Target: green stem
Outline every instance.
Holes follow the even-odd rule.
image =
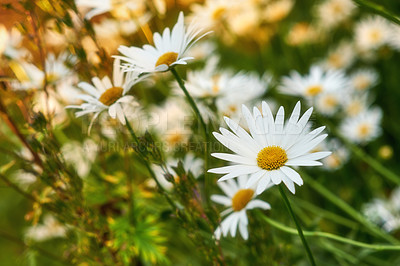
[[[157,178],[149,163],[145,157],[139,151],[138,154],[142,162],[150,174],[150,175],[156,183],[161,192],[167,200],[172,207],[173,207],[176,211],[177,207],[168,194],[164,188],[160,183]],[[131,136],[134,140],[137,146],[139,147],[140,143],[138,138],[135,133],[127,118],[125,116],[126,125]]]
[[[284,191],[283,184],[279,184],[278,187],[281,195],[285,203],[292,218],[295,223],[297,230],[298,234],[300,237],[302,242],[310,261],[311,265],[315,266],[316,265],[312,254],[310,249],[305,238],[301,227],[293,211],[288,198],[287,197]]]
[[[309,176],[303,172],[300,174],[306,179],[306,183],[308,184],[322,196],[324,197],[341,209],[361,224],[364,225],[367,230],[375,235],[384,239],[393,244],[399,244],[399,241],[393,237],[385,233],[380,229],[370,222],[362,215],[344,201]]]
[[[170,70],[174,76],[185,95],[191,107],[192,108],[201,124],[203,131],[205,139],[204,152],[204,166],[205,170],[204,173],[205,185],[204,189],[206,201],[209,205],[210,203],[210,199],[209,195],[211,186],[211,179],[209,179],[207,174],[208,166],[208,152],[209,138],[207,126],[195,102],[187,90],[182,79],[180,77],[176,70],[174,68],[170,68]]]
[[[376,250],[400,250],[400,245],[390,245],[370,244],[366,243],[357,241],[336,235],[330,233],[317,231],[303,231],[303,235],[311,237],[320,237],[334,240],[340,242],[359,247],[364,248]],[[295,235],[298,233],[296,229],[289,227],[278,222],[264,215],[263,213],[259,212],[259,215],[261,218],[272,226],[282,231]]]
[[[361,7],[371,11],[399,25],[400,25],[400,21],[399,17],[392,13],[387,10],[382,6],[372,2],[364,0],[352,0]]]

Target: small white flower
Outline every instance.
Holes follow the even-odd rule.
[[[356,143],[362,143],[364,144],[371,141],[380,135],[381,131],[380,123],[382,118],[382,110],[376,107],[375,108],[371,108],[361,113],[354,117],[349,117],[344,120],[340,126],[340,130],[342,133],[347,139]]]
[[[193,117],[188,105],[182,98],[169,98],[164,104],[153,109],[152,114],[152,118],[149,124],[162,139],[167,145],[167,150],[172,149],[179,145],[187,142],[192,132],[189,125],[193,122]]]
[[[367,18],[360,21],[355,27],[355,42],[357,47],[362,51],[375,50],[388,43],[391,33],[390,29],[391,29],[390,25],[388,21],[379,16],[372,16]]]
[[[67,227],[66,227],[58,222],[54,217],[50,215],[46,215],[43,219],[43,224],[39,224],[34,226],[29,227],[25,234],[25,237],[30,240],[33,240],[39,242],[48,240],[54,238],[62,238],[66,236],[67,231]]]
[[[180,64],[187,64],[186,60],[193,59],[193,57],[184,57],[184,54],[190,49],[192,45],[205,35],[198,36],[201,31],[192,22],[186,30],[184,23],[184,17],[183,12],[180,12],[178,20],[171,32],[169,28],[164,29],[163,34],[155,33],[154,32],[153,39],[155,47],[150,45],[144,45],[143,48],[134,47],[120,46],[118,50],[123,56],[113,56],[127,62],[123,64],[124,71],[132,71],[142,73],[149,73],[166,71],[172,66]]]
[[[378,73],[373,69],[369,69],[365,68],[367,69],[360,69],[352,73],[350,77],[352,86],[355,89],[359,91],[364,91],[371,88],[376,85],[377,85],[379,78]]]
[[[201,26],[206,29],[215,29],[216,26],[221,26],[221,23],[230,15],[231,11],[236,3],[228,0],[206,0],[204,4],[196,4],[192,5],[192,14],[189,18],[191,21],[195,20],[201,23]]]
[[[385,231],[390,232],[400,229],[400,188],[396,188],[392,193],[389,199],[375,199],[371,202],[364,205],[363,208],[363,212],[366,217],[374,223],[375,223],[382,227]]]
[[[316,151],[328,150],[333,151],[331,155],[327,157],[322,159],[323,167],[328,170],[336,170],[340,168],[348,161],[350,154],[348,150],[339,140],[335,139],[330,139],[324,142],[323,141],[320,145],[319,144],[315,150]]]
[[[294,183],[300,186],[304,183],[301,176],[294,170],[290,167],[301,166],[311,166],[322,165],[318,160],[326,157],[332,152],[311,152],[315,147],[327,137],[327,134],[320,135],[325,127],[320,127],[310,132],[310,125],[308,122],[312,112],[312,108],[308,109],[300,119],[300,102],[297,103],[289,119],[285,126],[284,117],[284,107],[280,107],[275,118],[275,120],[267,103],[263,101],[262,106],[262,112],[255,107],[252,114],[246,106],[242,106],[242,112],[251,134],[248,133],[234,121],[226,117],[225,120],[232,132],[224,128],[219,128],[222,134],[214,132],[215,138],[235,154],[219,153],[213,153],[212,156],[233,163],[229,166],[210,169],[209,172],[219,174],[226,174],[219,179],[219,181],[227,180],[242,175],[249,174],[250,176],[247,185],[249,187],[258,182],[257,190],[257,194],[262,193],[271,181],[275,184],[279,184],[283,181],[291,192],[295,194],[295,188]]]
[[[86,13],[85,17],[86,19],[90,19],[95,16],[111,11],[112,7],[112,0],[75,0],[76,5],[77,7],[90,8],[90,11]]]
[[[26,49],[21,47],[22,41],[23,41],[23,37],[21,33],[15,28],[12,28],[9,32],[7,29],[4,25],[0,24],[0,57],[3,55],[13,59],[20,59],[23,57],[28,55],[29,53]]]
[[[144,76],[140,78],[134,73],[130,73],[124,77],[124,73],[121,71],[118,58],[114,61],[113,76],[113,84],[108,76],[103,77],[101,80],[97,77],[92,78],[93,85],[86,82],[82,82],[78,84],[78,87],[84,90],[87,94],[78,95],[77,97],[86,102],[80,105],[70,105],[65,108],[80,109],[81,111],[76,112],[76,116],[79,117],[90,113],[94,113],[94,116],[89,127],[89,132],[93,122],[99,115],[103,111],[107,110],[109,115],[114,119],[117,118],[125,126],[125,109],[131,106],[137,106],[139,105],[131,95],[126,95],[132,86],[142,80]]]
[[[186,173],[191,172],[194,178],[198,178],[203,172],[203,167],[204,163],[202,159],[196,157],[191,153],[187,153],[183,159],[182,162],[183,167]],[[154,165],[153,168],[157,179],[164,188],[168,190],[172,189],[173,185],[170,181],[166,180],[165,175],[166,174],[162,168],[158,165]],[[177,167],[179,160],[171,158],[166,163],[168,173],[172,174],[175,182],[180,182],[179,178],[176,174],[172,167]]]
[[[248,180],[247,176],[243,175],[238,177],[238,182],[231,180],[224,182],[219,182],[218,185],[227,196],[217,195],[212,195],[211,198],[214,202],[221,204],[229,208],[221,213],[221,217],[230,214],[223,220],[214,233],[215,237],[219,240],[222,234],[225,238],[229,232],[232,237],[236,236],[237,227],[244,240],[247,240],[249,235],[247,227],[248,221],[246,211],[251,209],[258,208],[266,210],[271,208],[269,204],[261,200],[255,199],[255,192],[253,188],[248,188],[246,184]]]
[[[333,92],[337,93],[338,91],[346,89],[349,85],[349,80],[345,75],[343,71],[335,70],[329,70],[325,71],[320,67],[316,66],[312,66],[308,75],[302,76],[297,72],[291,71],[290,76],[282,78],[282,83],[280,89],[283,93],[305,97],[305,98],[310,100],[314,99],[322,93],[327,92]]]
[[[322,3],[318,5],[316,11],[318,19],[318,24],[327,29],[335,27],[341,23],[347,20],[354,12],[356,8],[355,4],[350,0],[327,0]]]

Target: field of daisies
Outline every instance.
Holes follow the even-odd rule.
[[[400,265],[400,2],[390,0],[56,0],[3,0],[0,10],[0,265],[80,265],[389,265]]]

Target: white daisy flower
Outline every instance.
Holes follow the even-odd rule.
[[[348,161],[350,154],[348,150],[339,140],[335,139],[330,139],[324,142],[323,142],[317,146],[314,150],[315,151],[329,150],[333,151],[331,155],[327,157],[322,159],[323,167],[328,170],[336,170],[340,168]]]
[[[191,153],[187,153],[183,159],[182,162],[183,167],[186,173],[191,172],[194,178],[198,178],[203,172],[203,168],[204,162],[202,159],[196,157]],[[165,173],[161,166],[157,165],[153,165],[153,169],[155,173],[157,179],[161,185],[167,190],[171,190],[173,187],[173,183],[169,181],[165,178]],[[174,158],[170,158],[166,163],[168,173],[172,174],[175,182],[180,182],[179,178],[173,169],[173,167],[177,167],[179,160]]]
[[[296,95],[304,97],[309,100],[312,100],[322,93],[327,92],[332,92],[336,93],[349,87],[349,80],[345,75],[343,71],[337,70],[330,70],[324,71],[321,67],[317,66],[312,66],[308,75],[302,76],[297,72],[292,71],[288,77],[284,77],[280,86],[280,90],[284,93],[292,95]]]
[[[379,78],[377,71],[373,69],[369,69],[365,68],[366,69],[360,69],[351,74],[350,78],[351,80],[352,87],[359,91],[364,91],[376,85],[377,85]]]
[[[156,47],[149,45],[144,45],[143,48],[133,47],[129,47],[121,45],[118,50],[123,56],[113,56],[127,62],[123,64],[124,71],[132,71],[142,73],[149,73],[166,71],[172,66],[180,64],[187,64],[187,60],[193,59],[193,57],[184,57],[184,54],[190,49],[192,45],[205,35],[208,33],[206,33],[198,37],[199,33],[203,30],[199,30],[193,22],[186,30],[184,23],[184,17],[183,12],[180,12],[178,20],[171,32],[168,27],[164,30],[162,36],[158,33],[154,33],[153,38]]]
[[[279,184],[283,181],[291,192],[295,194],[295,188],[294,183],[300,186],[303,184],[303,180],[297,172],[290,167],[299,166],[311,166],[322,165],[318,160],[326,157],[332,152],[311,152],[315,147],[327,137],[327,134],[319,135],[324,129],[324,125],[310,132],[310,124],[308,121],[312,112],[312,108],[308,109],[300,119],[300,102],[297,103],[289,119],[285,126],[284,119],[284,108],[281,106],[278,111],[275,120],[267,103],[263,101],[262,106],[262,111],[255,107],[252,115],[247,107],[243,105],[242,110],[243,115],[247,122],[250,133],[249,134],[235,122],[225,116],[225,121],[232,131],[231,132],[224,128],[219,128],[222,134],[215,132],[213,133],[216,139],[235,154],[219,153],[213,153],[212,156],[232,163],[233,165],[210,169],[209,172],[219,174],[226,174],[218,180],[222,181],[246,174],[251,175],[246,185],[250,187],[258,181],[257,194],[263,192],[271,181],[275,184]]]
[[[352,92],[351,92],[347,94],[342,98],[342,105],[344,110],[347,117],[354,117],[364,112],[368,109],[371,104],[369,99],[368,98],[369,95],[367,94],[360,95],[356,93]]]
[[[249,235],[247,227],[248,221],[246,211],[251,209],[258,208],[266,210],[271,208],[269,204],[261,200],[255,199],[255,192],[253,188],[248,188],[246,185],[248,178],[246,175],[238,176],[238,182],[231,180],[224,182],[219,182],[218,185],[227,196],[217,195],[212,195],[211,198],[214,202],[221,204],[229,208],[221,213],[221,217],[230,214],[222,221],[220,226],[218,226],[214,234],[216,239],[220,239],[221,235],[225,237],[229,234],[234,238],[238,227],[241,235],[246,241]]]
[[[392,193],[389,199],[375,199],[371,202],[364,205],[362,210],[364,214],[369,220],[378,225],[382,227],[385,231],[390,232],[400,229],[400,188],[396,188]]]
[[[355,4],[350,0],[327,0],[322,3],[318,5],[316,11],[318,19],[318,24],[327,29],[335,27],[341,23],[345,21],[350,18],[350,17],[354,12],[356,8]]]
[[[80,82],[77,86],[89,94],[84,94],[78,95],[78,98],[85,101],[85,103],[78,105],[70,105],[65,108],[80,109],[81,111],[76,112],[76,118],[90,113],[94,113],[94,117],[93,117],[89,127],[89,131],[94,120],[99,116],[101,112],[107,110],[109,115],[114,119],[117,118],[125,126],[125,109],[130,107],[139,105],[131,95],[126,95],[132,86],[144,79],[145,77],[138,78],[138,76],[132,72],[124,77],[124,73],[120,70],[120,62],[117,58],[114,62],[113,75],[113,84],[108,76],[106,76],[101,79],[97,77],[92,78],[93,85],[86,82]]]
[[[343,136],[349,140],[356,143],[366,143],[373,140],[380,135],[382,130],[380,124],[382,117],[382,110],[376,107],[367,110],[361,113],[354,117],[349,117],[344,120],[340,126],[340,132],[343,132]]]
[[[341,92],[328,92],[326,93],[322,93],[316,98],[315,103],[316,110],[322,114],[327,116],[331,116],[335,114],[338,110],[340,106],[340,103],[343,99],[343,93]]]
[[[355,27],[355,42],[357,47],[362,51],[375,50],[388,43],[388,41],[391,35],[391,29],[390,25],[388,21],[379,16],[372,16],[367,18],[360,21]]]

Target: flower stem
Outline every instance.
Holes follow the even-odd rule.
[[[163,187],[159,182],[156,176],[149,163],[143,155],[139,152],[138,153],[138,154],[142,162],[150,174],[150,175],[156,183],[161,192],[165,197],[171,206],[172,206],[176,211],[177,207]],[[137,146],[139,147],[140,142],[134,131],[127,118],[125,116],[125,119],[126,125],[131,136],[134,140]]]
[[[305,238],[301,227],[293,211],[290,203],[284,191],[283,184],[279,184],[281,185],[278,185],[279,190],[282,197],[295,224],[296,225],[298,234],[300,237],[309,259],[311,264],[311,265],[315,266],[316,265],[312,254],[310,249]]]
[[[399,244],[399,241],[393,237],[385,233],[367,220],[358,212],[344,201],[331,192],[323,186],[314,180],[309,176],[303,172],[300,174],[305,178],[307,183],[315,190],[321,195],[330,201],[349,215],[361,224],[364,225],[367,230],[375,235],[384,239],[393,244]]]
[[[171,71],[185,95],[187,99],[187,100],[192,108],[201,124],[201,126],[203,130],[205,139],[204,152],[204,166],[205,170],[204,173],[205,185],[204,189],[206,201],[209,205],[210,199],[209,194],[211,186],[211,181],[208,177],[207,173],[208,167],[208,153],[209,137],[207,127],[207,125],[204,120],[195,102],[187,90],[182,79],[180,77],[176,70],[174,68],[170,68]]]
[[[370,244],[350,239],[329,233],[325,232],[315,231],[302,231],[305,236],[319,237],[331,239],[340,242],[345,243],[363,248],[377,250],[400,250],[400,245],[390,245]],[[295,229],[287,226],[276,221],[270,218],[259,212],[259,215],[261,218],[272,226],[282,231],[292,234],[297,234]]]
[[[399,25],[400,25],[400,20],[398,16],[384,8],[382,5],[377,4],[370,1],[364,0],[353,0],[353,2],[357,3],[359,6],[375,13]]]

